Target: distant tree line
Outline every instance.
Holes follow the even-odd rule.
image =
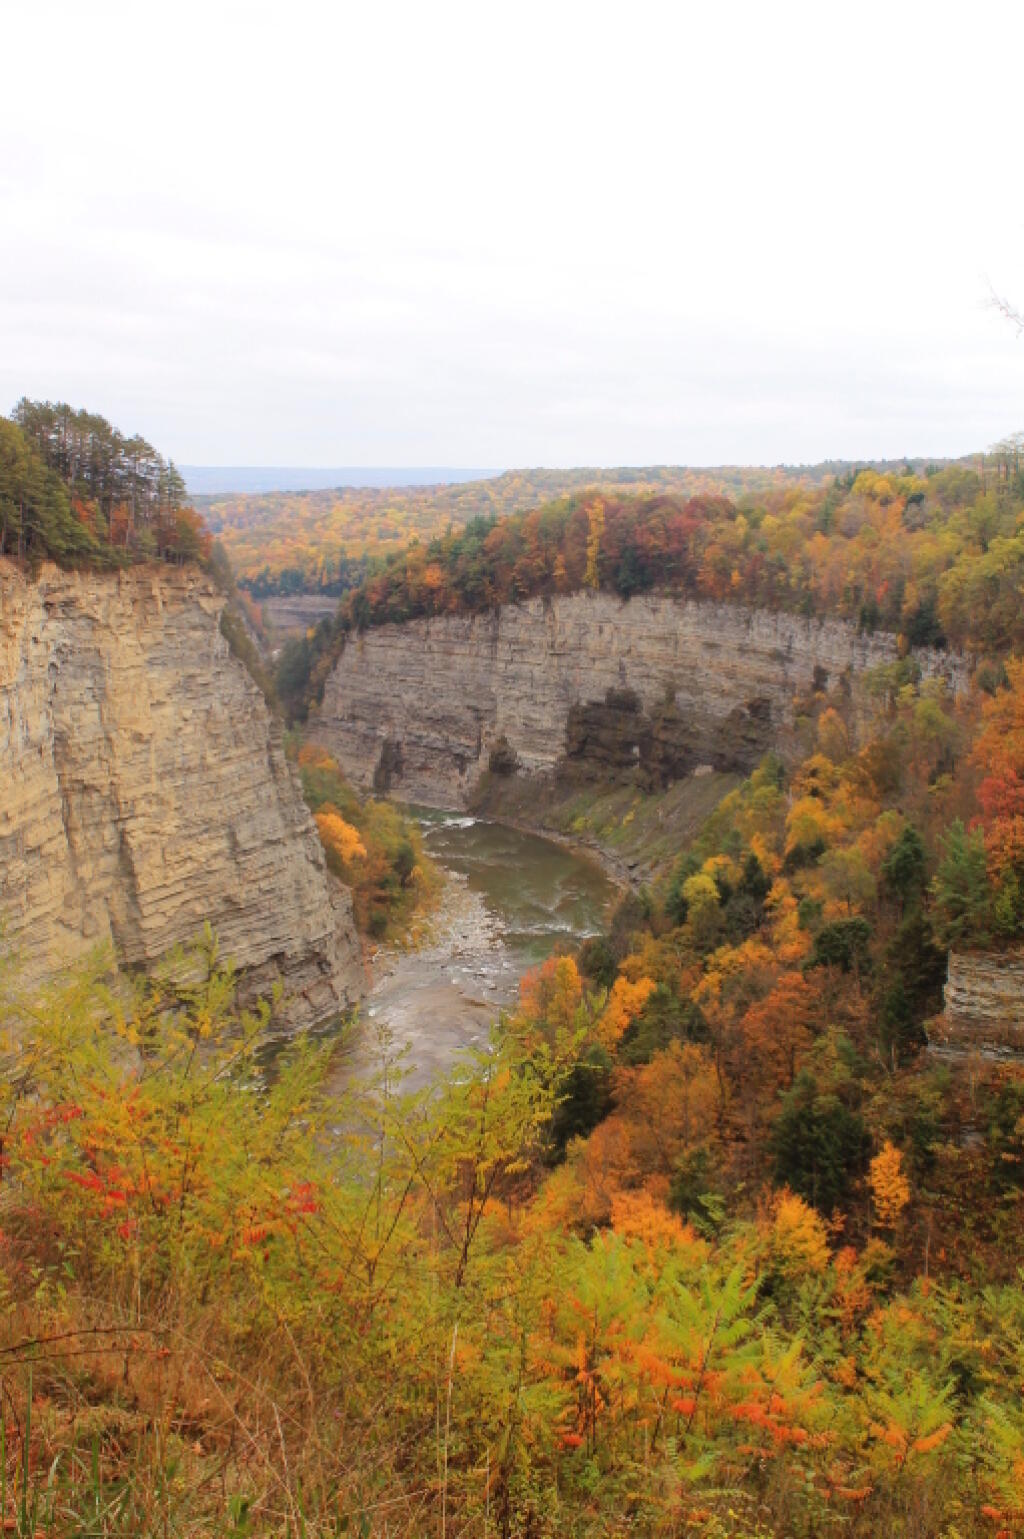
[[[268,597],[284,597],[310,593],[341,597],[361,585],[370,573],[382,565],[383,558],[353,557],[342,555],[330,559],[324,558],[319,562],[311,580],[310,573],[303,567],[296,565],[272,571],[268,563],[253,575],[240,575],[237,583],[258,601]]]
[[[424,543],[464,527],[476,518],[498,519],[581,493],[653,498],[667,493],[684,501],[694,497],[723,496],[736,501],[752,497],[777,497],[794,488],[825,490],[838,476],[851,485],[862,468],[894,476],[935,474],[943,465],[903,460],[863,462],[832,461],[810,466],[633,467],[513,470],[477,481],[425,486],[364,487],[205,496],[196,500],[212,533],[222,540],[242,586],[251,583],[254,597],[302,592],[340,594],[355,584],[346,580],[345,558],[365,558],[375,564],[416,542]]]
[[[48,557],[64,564],[120,565],[153,557],[173,561],[209,558],[211,543],[199,515],[188,505],[184,481],[177,469],[140,436],[126,437],[100,416],[59,403],[37,402],[22,398],[9,421],[0,420],[0,554],[37,560]]]

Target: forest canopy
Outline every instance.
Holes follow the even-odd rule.
[[[503,521],[481,520],[389,559],[345,603],[341,617],[285,651],[289,703],[311,689],[353,627],[585,588],[628,598],[660,585],[704,600],[761,603],[891,627],[907,642],[897,660],[863,677],[866,712],[841,685],[813,682],[794,704],[792,753],[764,758],[669,855],[651,886],[625,893],[603,932],[525,976],[517,1002],[445,1080],[409,1094],[385,1025],[364,1023],[377,1070],[336,1089],[329,1039],[273,1040],[268,1009],[241,1011],[212,935],[150,979],[111,981],[104,956],[38,990],[0,975],[0,1112],[3,1116],[0,1346],[20,1533],[396,1534],[745,1539],[891,1534],[896,1539],[1012,1539],[1024,1526],[1024,1290],[1024,1075],[1014,1057],[972,1059],[966,1072],[937,1054],[948,949],[1019,952],[1024,935],[1024,677],[1021,592],[1024,482],[1011,454],[999,465],[853,474],[736,497],[582,493]],[[430,879],[419,843],[392,805],[361,803],[313,740],[296,757],[330,869],[353,889],[358,924],[375,940],[405,929]],[[76,485],[101,514],[110,472],[51,463],[18,426],[4,423],[40,499]],[[961,693],[922,673],[913,643],[986,651]]]

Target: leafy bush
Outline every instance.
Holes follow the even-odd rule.
[[[330,869],[352,890],[354,915],[360,929],[377,941],[407,935],[417,911],[429,903],[437,887],[437,874],[424,852],[418,828],[391,803],[360,798],[344,779],[336,762],[324,749],[309,744],[297,750],[305,800],[313,810]]]

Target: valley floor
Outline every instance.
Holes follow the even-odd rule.
[[[574,841],[540,837],[502,823],[421,811],[424,822],[423,844],[436,874],[439,890],[428,912],[420,917],[413,937],[401,936],[380,946],[369,959],[374,981],[361,1009],[358,1031],[340,1047],[331,1077],[337,1089],[356,1076],[378,1074],[388,1062],[405,1090],[420,1090],[451,1069],[468,1048],[485,1045],[499,1014],[517,1004],[521,979],[553,950],[577,944],[607,924],[620,887],[599,868],[592,850],[577,851]]]

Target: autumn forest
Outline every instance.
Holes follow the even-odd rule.
[[[576,593],[648,594],[847,622],[857,635],[891,634],[894,658],[857,681],[816,678],[793,704],[793,741],[743,772],[643,880],[624,880],[602,930],[539,961],[452,1071],[417,1089],[387,1030],[356,1010],[334,1029],[281,1034],[274,995],[252,1002],[210,927],[147,973],[99,949],[38,982],[1,951],[2,1107],[0,1522],[17,1535],[570,1536],[1010,1538],[1024,1532],[1024,1055],[1024,997],[982,1043],[944,1007],[951,958],[1012,970],[1024,944],[1024,479],[1018,438],[962,461],[714,471],[522,472],[460,487],[208,500],[195,510],[173,464],[84,410],[23,400],[0,426],[0,558],[34,578],[47,561],[83,573],[199,563],[224,602],[219,628],[280,744],[330,880],[347,892],[365,959],[428,945],[444,885],[413,810],[349,784],[317,728],[329,671],[370,630]],[[336,597],[336,614],[286,640],[268,633],[259,602],[290,590]],[[630,820],[667,818],[667,788],[629,783]],[[370,1067],[338,1083],[338,1033],[370,1045]],[[963,689],[921,666],[934,656],[962,662]],[[517,771],[494,757],[491,790]]]

